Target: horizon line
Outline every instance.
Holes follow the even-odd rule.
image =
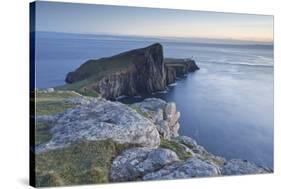
[[[175,36],[147,35],[128,34],[108,33],[101,33],[97,32],[93,33],[89,32],[74,32],[56,31],[38,30],[33,32],[43,32],[58,33],[71,34],[90,35],[100,35],[111,36],[130,37],[143,37],[152,38],[165,39],[188,40],[192,39],[195,40],[205,40],[203,39],[210,40],[219,40],[221,44],[228,41],[230,43],[232,42],[230,41],[240,43],[238,42],[245,43],[247,42],[252,43],[258,43],[258,45],[274,45],[274,39],[272,40],[257,40],[245,39],[225,38],[216,38],[204,37],[184,36]],[[212,42],[208,41],[210,42],[192,42],[195,43],[215,43],[214,41]]]

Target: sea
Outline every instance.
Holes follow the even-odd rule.
[[[167,90],[141,97],[126,97],[118,99],[124,103],[130,103],[137,102],[149,97],[155,97],[176,103],[177,109],[181,113],[180,120],[180,135],[190,136],[212,153],[230,159],[245,159],[266,167],[273,169],[273,165],[274,103],[274,62],[273,45],[269,44],[223,43],[209,43],[189,41],[178,39],[149,37],[79,34],[73,34],[50,32],[37,32],[35,36],[36,84],[36,88],[48,88],[63,85],[66,74],[74,70],[87,60],[111,56],[129,50],[144,47],[159,41],[163,46],[164,57],[171,58],[192,58],[201,69],[184,77],[180,78],[174,83],[167,87]]]

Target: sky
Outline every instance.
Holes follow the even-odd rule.
[[[266,42],[273,42],[273,16],[263,15],[238,14],[198,11],[179,10],[169,9],[144,8],[134,7],[100,5],[69,3],[61,3],[37,1],[36,6],[36,31],[50,31],[55,32],[78,33],[97,34],[120,35],[146,36],[169,37],[190,38],[223,39],[249,41]]]

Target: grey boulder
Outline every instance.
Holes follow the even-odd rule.
[[[72,109],[70,109],[62,113],[57,116],[52,128],[50,131],[52,137],[50,141],[36,147],[36,153],[38,153],[54,149],[66,147],[74,143],[85,140],[93,141],[111,139],[119,143],[129,143],[144,147],[155,148],[159,146],[160,142],[160,137],[155,125],[148,119],[142,116],[133,109],[128,106],[118,102],[113,102],[102,99],[94,98],[89,102],[83,100],[80,102],[82,105]]]

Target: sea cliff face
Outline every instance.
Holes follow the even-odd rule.
[[[165,90],[166,86],[176,81],[177,77],[181,77],[185,75],[189,72],[192,72],[199,69],[193,60],[187,59],[167,59],[167,65],[163,55],[163,48],[161,44],[157,43],[147,47],[126,52],[120,54],[115,56],[95,61],[88,61],[73,72],[68,73],[65,80],[68,83],[73,83],[80,82],[88,78],[91,78],[93,74],[97,74],[106,73],[98,78],[98,79],[87,82],[87,83],[83,90],[93,90],[99,93],[103,97],[107,99],[112,99],[122,95],[131,96],[146,94],[149,94],[153,92]],[[91,75],[88,71],[92,69],[95,69],[94,66],[98,67],[99,61],[101,65],[110,62],[112,65],[108,64],[108,70],[111,66],[120,65],[118,70],[107,73],[106,67],[98,73],[93,72]],[[129,62],[124,66],[121,62]]]
[[[159,44],[155,44],[146,48],[137,50],[133,52],[128,52],[133,55],[124,55],[127,56],[135,56],[135,59],[138,59],[138,63],[130,65],[127,69],[121,72],[112,74],[104,77],[92,87],[99,92],[102,96],[108,99],[117,97],[123,95],[129,96],[133,96],[141,94],[149,94],[155,91],[159,91],[164,90],[166,86],[165,79],[165,73],[163,61],[163,47]]]

